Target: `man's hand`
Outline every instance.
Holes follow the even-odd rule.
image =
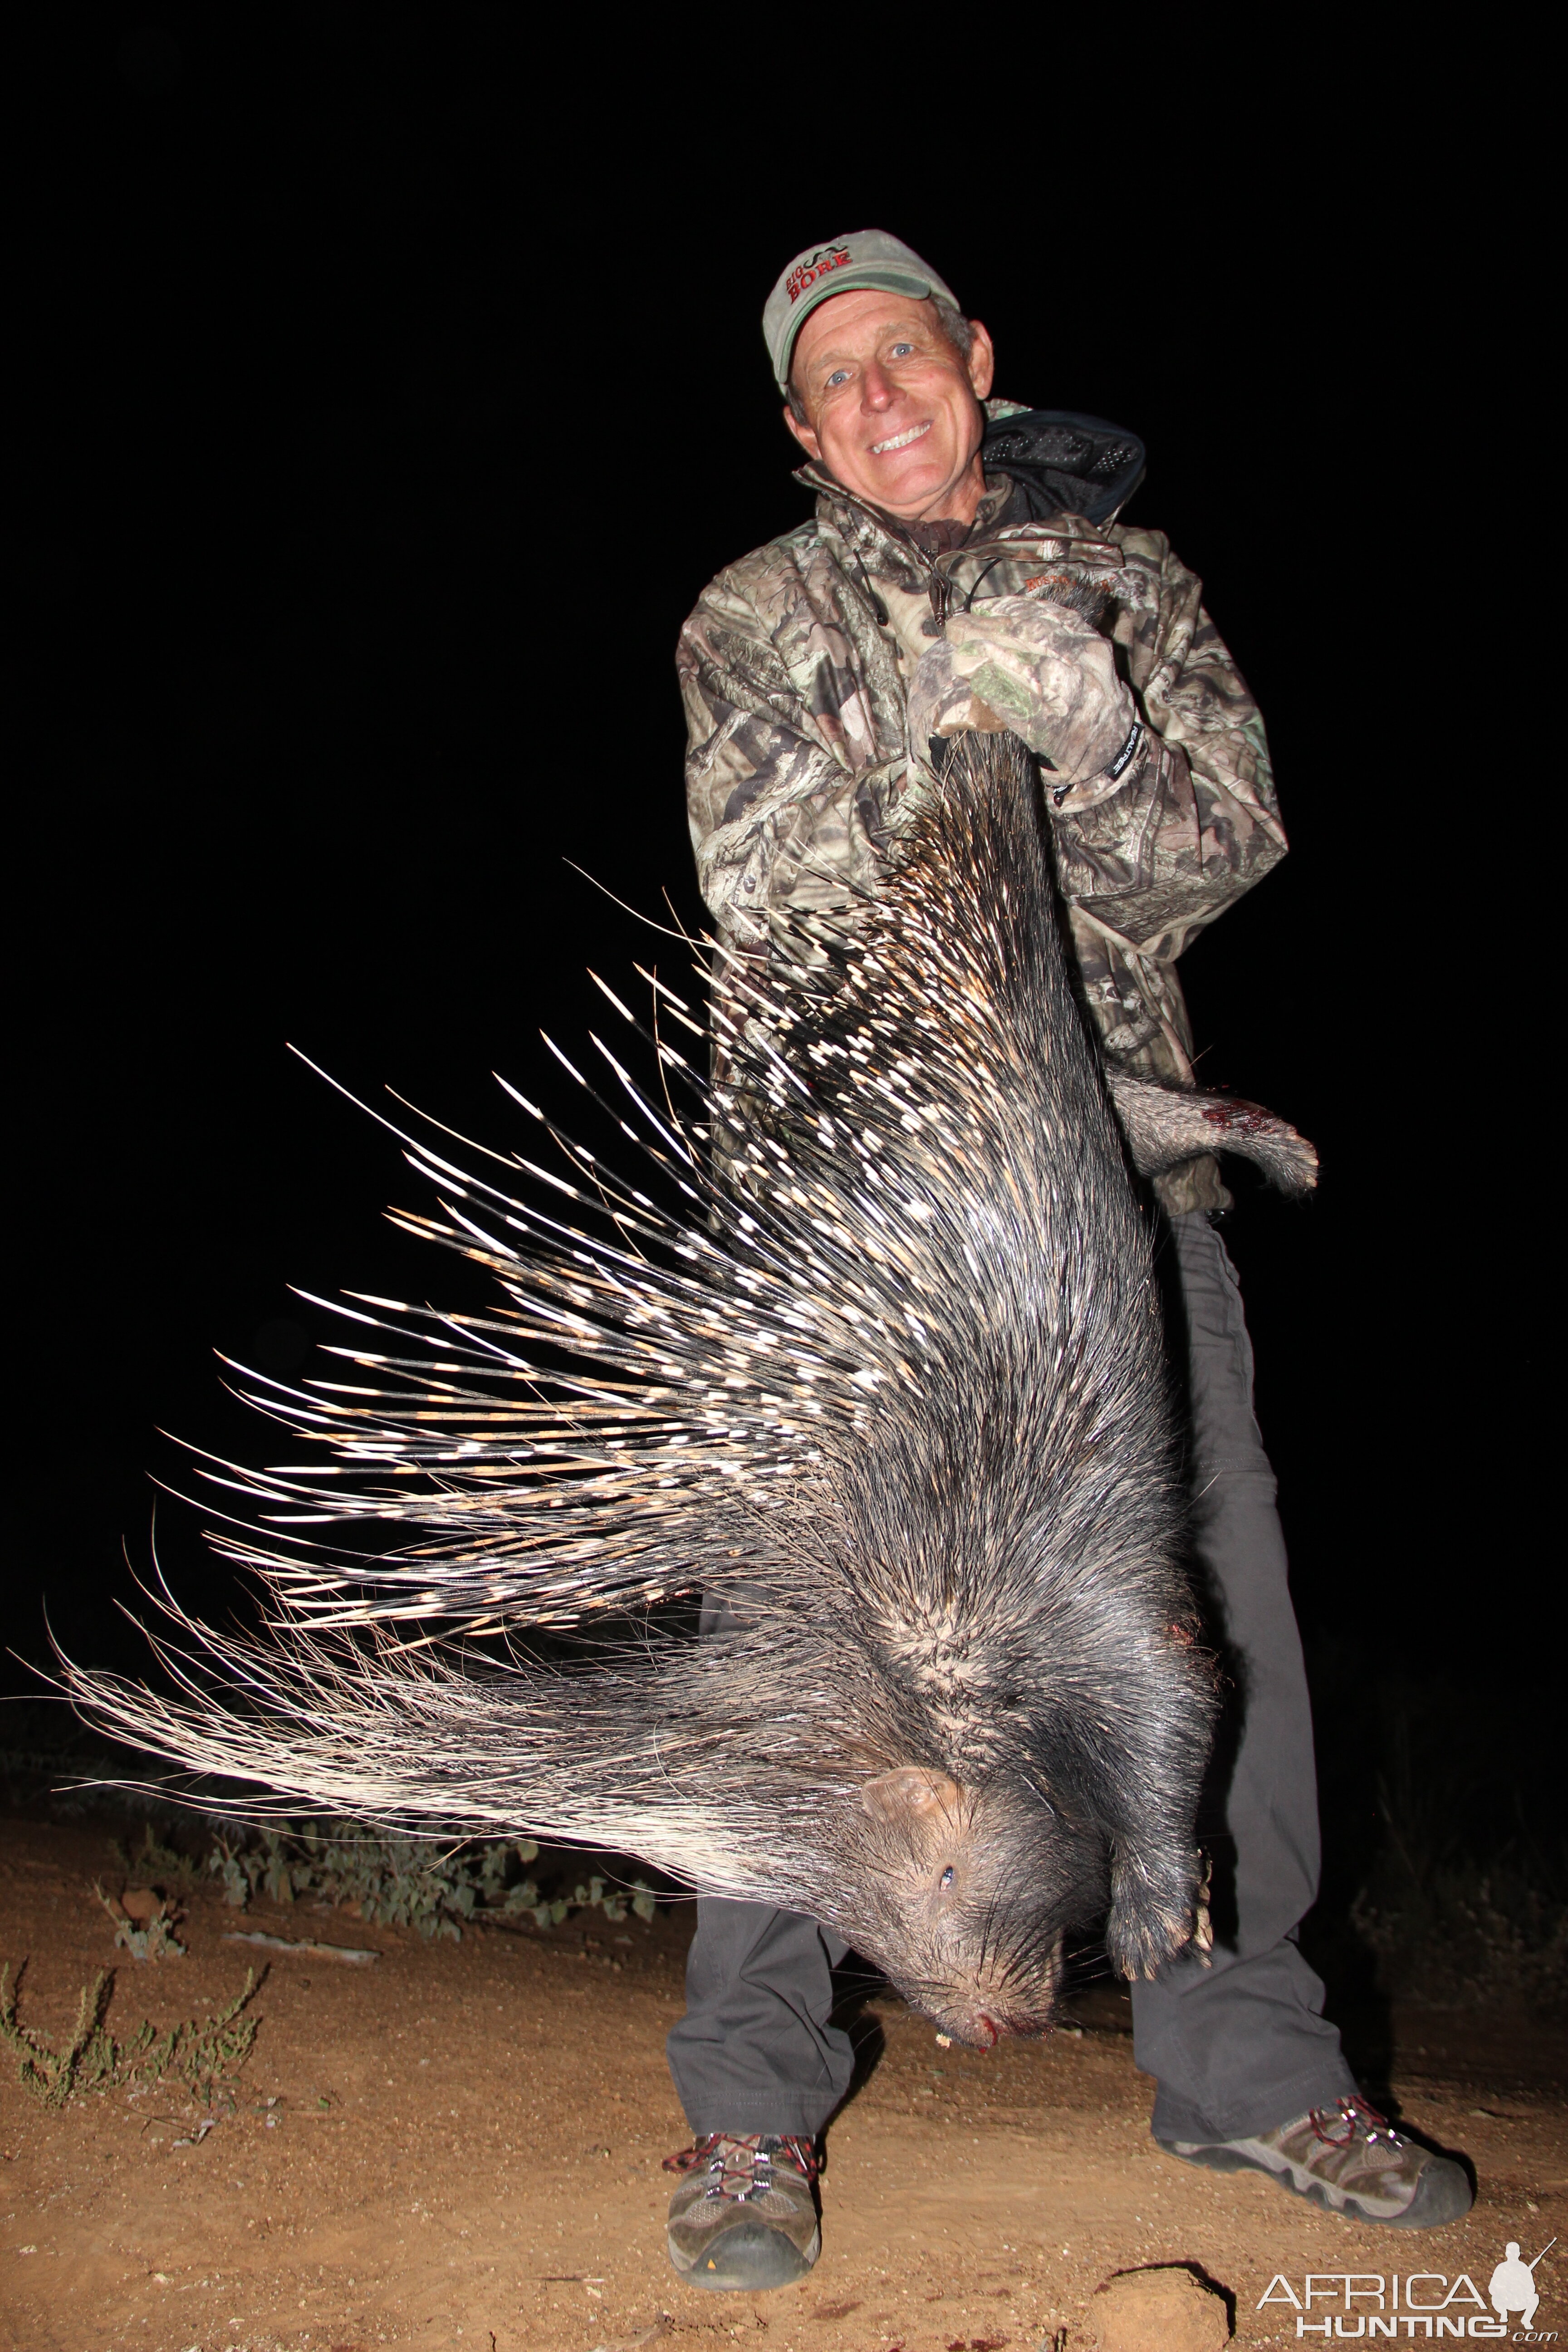
[[[919,756],[931,737],[1010,729],[1058,772],[1050,784],[1058,806],[1066,793],[1110,771],[1129,745],[1138,719],[1131,692],[1115,672],[1113,646],[1083,617],[1061,605],[1012,594],[948,616],[943,637],[926,650],[916,667],[909,697],[909,740]]]

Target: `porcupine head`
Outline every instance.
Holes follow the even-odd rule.
[[[1021,1754],[986,1758],[962,1742],[947,1765],[906,1761],[870,1774],[824,1813],[812,1843],[837,1865],[805,1906],[837,1928],[855,1950],[881,1969],[910,2005],[958,2042],[987,2048],[1005,2035],[1031,2036],[1048,2030],[1061,1991],[1067,1943],[1102,1932],[1114,1968],[1127,1975],[1148,1975],[1193,1937],[1201,1952],[1210,1942],[1197,1856],[1185,1821],[1151,1826],[1121,1774],[1096,1789],[1097,1770],[1057,1763],[1050,1799]],[[1149,1630],[1168,1658],[1165,1689],[1199,1721],[1205,1719],[1206,1676],[1185,1623]]]
[[[1023,1795],[1004,1786],[963,1787],[945,1771],[908,1764],[868,1780],[858,1795],[858,1897],[872,1916],[857,1921],[855,1947],[881,1966],[906,2000],[956,2041],[986,2048],[1006,2034],[1037,2035],[1050,2021],[1060,1990],[1065,1931],[1091,1924],[1106,1909],[1107,1878],[1103,1848],[1092,1836],[1075,1834]]]

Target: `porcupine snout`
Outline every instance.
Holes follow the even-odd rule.
[[[955,2041],[987,2049],[1005,2035],[1037,2036],[1049,2027],[1060,1989],[1064,1933],[1093,1921],[1106,1906],[1107,1875],[1102,1842],[1073,1831],[1041,1800],[1005,1785],[966,1790],[940,1771],[907,1765],[865,1784],[856,1803],[851,1842],[860,1848],[856,1919],[843,1924],[857,1950],[880,1967],[905,2000]]]

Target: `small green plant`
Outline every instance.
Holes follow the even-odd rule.
[[[127,1882],[171,1887],[184,1893],[191,1892],[200,1878],[202,1866],[187,1855],[157,1841],[151,1821],[145,1824],[142,1849],[132,1854],[116,1839],[110,1841],[110,1850],[122,1869]]]
[[[245,1908],[258,1889],[270,1899],[281,1905],[291,1905],[297,1892],[308,1892],[313,1881],[309,1861],[288,1854],[283,1834],[270,1830],[257,1831],[253,1843],[232,1845],[221,1836],[216,1838],[206,1860],[207,1872],[221,1878],[226,1902],[237,1908]]]
[[[574,1892],[572,1907],[601,1907],[606,1920],[618,1923],[626,1919],[628,1907],[639,1919],[649,1920],[654,1916],[657,1906],[652,1892],[640,1878],[635,1881],[628,1898],[625,1890],[606,1892],[604,1877],[595,1874],[585,1886],[579,1883]]]
[[[337,1906],[356,1907],[361,1917],[380,1925],[411,1927],[427,1938],[460,1939],[464,1925],[481,1915],[531,1917],[542,1931],[561,1924],[573,1911],[598,1907],[608,1921],[624,1921],[629,1910],[645,1921],[656,1916],[656,1895],[640,1877],[629,1891],[609,1887],[599,1874],[573,1891],[544,1894],[526,1869],[540,1857],[534,1839],[499,1840],[436,1853],[426,1842],[381,1837],[352,1822],[330,1822],[320,1828],[258,1831],[248,1843],[216,1837],[205,1866],[222,1884],[226,1902],[242,1909],[258,1892],[289,1904],[306,1894]]]
[[[254,1970],[247,1970],[245,1984],[231,2002],[208,2019],[187,2021],[149,2045],[147,2057],[136,2066],[140,2079],[150,2081],[171,2073],[178,2076],[199,2102],[210,2107],[216,2085],[237,2074],[253,2049],[259,2021],[244,2014],[258,1987]]]
[[[128,1950],[133,1958],[142,1961],[184,1957],[186,1949],[174,1936],[178,1915],[169,1903],[157,1899],[156,1907],[142,1920],[132,1915],[122,1902],[110,1895],[95,1882],[94,1892],[115,1925],[114,1944]]]
[[[0,1969],[0,2034],[16,2057],[22,2085],[48,2107],[58,2108],[75,2093],[107,2087],[123,2078],[120,2072],[122,2054],[103,2026],[103,2016],[112,1985],[112,1970],[100,1970],[93,1983],[81,1991],[76,2021],[68,2042],[58,2053],[34,2030],[22,2026],[17,2016],[17,1989],[10,1984],[10,1963]]]
[[[150,2084],[172,2075],[183,2081],[195,2097],[210,2105],[216,2084],[239,2071],[253,2047],[259,2021],[244,2014],[258,1987],[254,1970],[248,1971],[242,1990],[226,2008],[208,2019],[185,2021],[161,2035],[146,2020],[123,2045],[110,2035],[104,2021],[114,1985],[113,1971],[104,1970],[81,1992],[76,2021],[67,2043],[58,2051],[37,2031],[21,2023],[16,2011],[22,1971],[13,1986],[8,1961],[0,1968],[0,2039],[13,2052],[23,2087],[47,2107],[58,2109],[72,2097],[136,2083]]]
[[[237,1852],[220,1836],[216,1839],[207,1861],[208,1871],[221,1879],[226,1904],[242,1909],[247,1906],[252,1889],[251,1883]]]

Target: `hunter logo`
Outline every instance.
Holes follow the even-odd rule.
[[[792,304],[822,276],[849,265],[852,257],[847,247],[837,246],[820,249],[807,260],[796,265],[786,280],[786,292]]]
[[[1524,2344],[1555,2344],[1557,2331],[1534,2326],[1541,2298],[1534,2272],[1554,2240],[1531,2263],[1521,2260],[1520,2245],[1511,2241],[1489,2280],[1486,2294],[1468,2274],[1309,2273],[1297,2284],[1280,2273],[1272,2278],[1255,2308],[1282,2305],[1295,2311],[1294,2335],[1298,2341],[1411,2340],[1425,2341],[1489,2339]]]

